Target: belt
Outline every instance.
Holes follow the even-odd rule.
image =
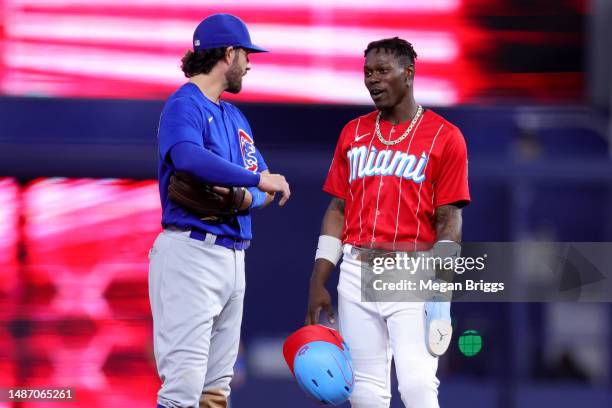
[[[229,249],[238,250],[245,250],[249,248],[250,244],[250,240],[246,240],[235,238],[228,236],[220,236],[209,233],[204,232],[197,230],[191,230],[190,234],[190,238],[195,239],[201,241],[211,242],[215,244]]]

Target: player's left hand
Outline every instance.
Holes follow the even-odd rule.
[[[325,312],[328,320],[331,324],[335,324],[335,317],[330,294],[328,290],[323,285],[311,285],[309,292],[308,308],[305,320],[305,325],[312,325],[320,323],[319,322],[321,310]]]
[[[249,191],[245,189],[244,194],[245,194],[244,199],[240,200],[242,201],[241,206],[236,209],[242,211],[246,210],[249,208],[252,201],[252,196]],[[213,186],[212,189],[213,191],[223,197],[229,197],[233,194],[230,188],[218,186]]]
[[[449,347],[452,335],[452,329],[450,311],[451,300],[442,296],[436,295],[425,302],[425,327],[426,345],[429,352],[436,357],[443,355]]]

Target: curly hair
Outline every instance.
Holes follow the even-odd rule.
[[[181,69],[186,77],[189,78],[198,74],[208,74],[217,63],[219,61],[224,57],[227,47],[220,47],[222,48],[217,48],[195,51],[188,50],[181,60],[182,64]]]
[[[417,58],[417,54],[414,49],[411,43],[397,37],[379,40],[369,43],[364,53],[364,58],[371,50],[378,49],[383,49],[388,52],[393,52],[402,66],[408,66],[414,64]]]

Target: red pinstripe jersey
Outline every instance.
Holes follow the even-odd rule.
[[[413,245],[434,243],[435,239],[434,208],[450,203],[470,201],[468,182],[467,153],[465,141],[459,129],[431,110],[426,109],[405,139],[396,145],[388,146],[382,143],[375,134],[375,122],[378,110],[350,121],[341,132],[323,190],[345,201],[345,224],[343,232],[343,242],[362,247],[380,247],[410,250]],[[396,140],[409,126],[411,119],[395,126],[381,119],[380,124],[381,135],[386,140]]]

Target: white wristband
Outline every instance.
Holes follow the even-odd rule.
[[[342,255],[342,244],[341,240],[335,237],[327,235],[321,235],[319,237],[317,250],[315,256],[315,260],[320,259],[325,259],[336,265]]]

